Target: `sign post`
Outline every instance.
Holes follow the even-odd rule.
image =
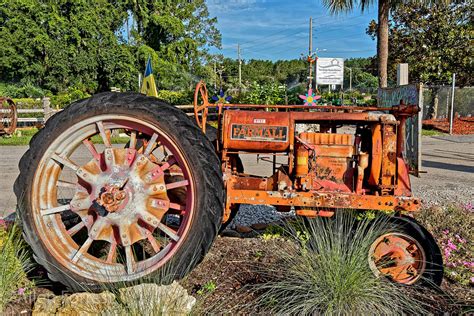
[[[318,58],[316,64],[316,83],[319,85],[343,85],[344,71],[344,58]]]

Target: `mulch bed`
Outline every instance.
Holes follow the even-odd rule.
[[[474,134],[474,117],[465,117],[461,118],[455,118],[453,128],[453,134],[460,135],[465,135]],[[445,133],[449,133],[449,119],[432,119],[430,120],[423,120],[422,124],[424,129],[435,130]]]
[[[264,271],[267,266],[280,266],[282,271],[286,268],[279,261],[278,252],[287,245],[288,241],[281,239],[265,240],[261,238],[250,238],[218,237],[202,263],[180,282],[187,291],[198,299],[193,313],[197,315],[206,314],[258,314],[262,313],[255,304],[257,296],[252,286],[263,283],[267,280]],[[453,283],[445,279],[442,286],[443,293],[433,291],[423,290],[422,295],[427,304],[433,306],[432,313],[440,315],[444,313],[453,314],[469,311],[468,300],[472,306],[473,291],[472,287],[464,287]],[[5,311],[7,315],[30,315],[37,295],[52,292],[43,288],[37,288],[29,295],[10,303]],[[214,290],[207,290],[205,285],[211,283],[216,286]],[[419,296],[414,292],[414,296]]]

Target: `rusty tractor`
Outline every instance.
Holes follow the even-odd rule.
[[[14,133],[16,129],[17,125],[17,109],[15,104],[13,100],[9,98],[4,97],[0,97],[0,116],[1,120],[0,129],[0,136],[5,135],[10,135]]]
[[[30,149],[21,159],[19,176],[15,184],[19,213],[22,219],[25,238],[34,251],[36,260],[47,270],[51,279],[61,282],[75,290],[100,288],[105,284],[112,286],[129,283],[140,279],[151,280],[167,271],[175,278],[183,277],[204,257],[222,225],[226,225],[236,213],[240,204],[260,204],[273,205],[280,211],[294,211],[297,215],[309,217],[323,216],[328,217],[343,209],[388,211],[393,213],[390,230],[374,242],[368,255],[369,264],[375,275],[383,275],[401,284],[440,283],[442,278],[442,263],[440,251],[432,236],[408,214],[420,209],[420,200],[412,196],[408,168],[403,156],[406,119],[418,113],[418,106],[402,103],[388,108],[343,106],[209,104],[206,85],[201,81],[196,88],[194,99],[195,123],[184,112],[157,99],[134,93],[103,93],[74,103],[50,119],[30,144]],[[269,155],[273,173],[268,176],[247,174],[241,157],[248,155]],[[207,125],[208,111],[217,107],[218,128]]]

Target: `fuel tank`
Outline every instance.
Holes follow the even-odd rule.
[[[289,149],[290,139],[290,112],[245,111],[241,110],[229,110],[224,112],[224,119],[222,140],[224,148],[231,150],[236,150],[254,152],[284,152]]]

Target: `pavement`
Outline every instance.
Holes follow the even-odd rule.
[[[444,205],[451,203],[463,203],[474,202],[474,134],[464,136],[446,136],[422,137],[422,173],[420,178],[412,177],[412,186],[415,195],[424,199],[427,204]],[[16,198],[13,192],[13,184],[19,173],[18,164],[21,157],[27,150],[27,146],[0,146],[0,216],[6,216],[14,210],[16,205]],[[264,175],[271,174],[271,163],[260,159],[257,164],[255,156],[246,155],[242,158],[246,172]],[[259,158],[269,157],[263,155]]]

